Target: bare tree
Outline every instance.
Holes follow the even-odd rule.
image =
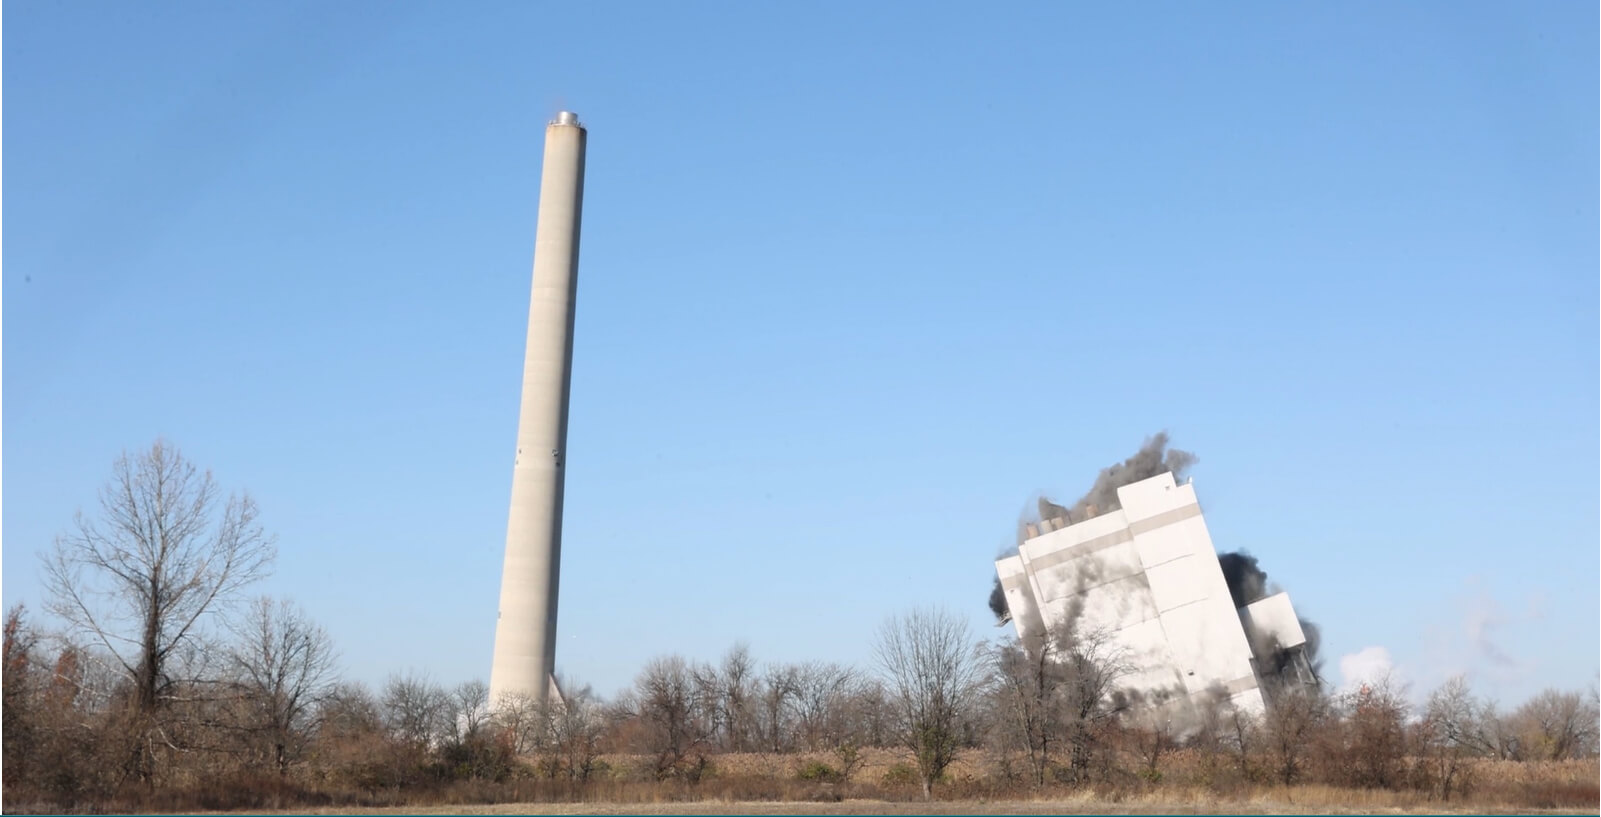
[[[1338,703],[1344,714],[1342,726],[1344,741],[1343,771],[1348,783],[1365,787],[1390,787],[1396,784],[1404,772],[1407,758],[1406,723],[1410,708],[1403,688],[1387,676],[1340,697]]]
[[[125,701],[128,680],[120,669],[108,672],[105,661],[83,647],[68,642],[47,648],[48,639],[31,625],[22,606],[16,604],[5,615],[3,665],[0,676],[4,686],[3,725],[3,761],[0,765],[6,811],[29,810],[47,806],[77,810],[79,803],[103,802],[123,781],[127,774],[130,709],[107,706],[112,701]]]
[[[450,709],[449,697],[445,690],[423,674],[390,675],[382,691],[381,710],[386,728],[395,739],[415,750],[426,750],[435,745],[446,733]]]
[[[1069,774],[1076,781],[1081,782],[1088,778],[1105,730],[1132,705],[1116,684],[1133,669],[1125,652],[1108,629],[1082,627],[1075,623],[1053,634],[1060,663],[1065,712],[1066,738],[1070,752]]]
[[[710,745],[717,732],[715,712],[715,687],[706,685],[707,668],[693,666],[678,655],[655,659],[648,663],[636,680],[637,714],[646,731],[646,749],[655,755],[654,771],[658,779],[678,776],[696,782],[709,764]]]
[[[300,608],[286,600],[275,604],[271,598],[263,596],[255,600],[241,623],[234,627],[238,640],[228,654],[229,669],[244,693],[247,730],[258,736],[259,756],[284,775],[293,761],[299,759],[313,731],[318,706],[331,689],[335,671],[335,653],[328,632],[308,618]]]
[[[556,762],[548,765],[551,774],[564,773],[571,779],[582,781],[588,779],[593,770],[599,751],[599,743],[605,724],[602,707],[591,687],[563,678],[558,687],[566,691],[560,701],[551,703],[549,735],[551,752]]]
[[[1459,675],[1449,680],[1431,695],[1426,705],[1424,714],[1430,730],[1438,740],[1457,748],[1468,756],[1481,757],[1504,757],[1507,750],[1498,716],[1493,703],[1480,700],[1473,695],[1464,677]]]
[[[514,740],[502,730],[496,728],[496,719],[490,705],[489,686],[481,680],[475,679],[460,683],[443,695],[441,725],[442,735],[438,747],[438,757],[451,775],[462,778],[502,780],[512,773],[515,761]]]
[[[831,662],[812,661],[801,665],[797,670],[795,703],[796,719],[800,739],[808,750],[832,749],[844,744],[848,740],[847,707],[859,679],[855,669]]]
[[[857,684],[849,702],[849,720],[852,726],[852,738],[857,745],[879,747],[889,745],[891,741],[891,707],[882,681],[873,677],[863,677]]]
[[[1326,700],[1320,695],[1306,689],[1289,689],[1275,699],[1274,705],[1267,713],[1261,728],[1261,739],[1272,761],[1274,775],[1285,784],[1293,783],[1304,773],[1307,757],[1314,750],[1312,744],[1317,732],[1328,721],[1329,714]]]
[[[758,731],[762,750],[776,753],[785,752],[791,745],[794,698],[798,695],[798,669],[792,665],[776,664],[767,668],[760,682],[758,690]]]
[[[363,684],[352,682],[335,683],[317,706],[314,767],[334,779],[374,781],[382,775],[377,771],[391,768],[390,747],[384,722],[384,713],[372,690]]]
[[[982,677],[967,623],[944,610],[918,610],[889,620],[881,627],[875,650],[895,702],[899,740],[915,754],[925,800],[932,797],[932,786],[955,757],[960,745],[960,727],[982,685]]]
[[[1214,684],[1195,706],[1194,729],[1183,742],[1187,746],[1197,751],[1206,777],[1211,777],[1221,770],[1220,764],[1227,760],[1234,761],[1241,776],[1246,777],[1249,771],[1247,762],[1252,744],[1250,731],[1254,726],[1253,719],[1233,705],[1230,694],[1221,684]]]
[[[1002,737],[1002,750],[1021,744],[1028,761],[1034,784],[1043,786],[1053,747],[1063,738],[1065,710],[1061,690],[1065,678],[1057,659],[1057,639],[1035,636],[992,646],[989,652],[994,671],[993,691],[996,708],[994,726]]]
[[[1223,718],[1223,745],[1233,756],[1238,773],[1242,779],[1250,779],[1253,773],[1252,758],[1260,743],[1261,728],[1260,721],[1250,713],[1231,705],[1225,710]]]
[[[1155,783],[1161,781],[1160,761],[1163,755],[1177,748],[1178,741],[1175,735],[1171,719],[1165,717],[1165,713],[1158,709],[1153,709],[1142,713],[1130,734],[1135,750],[1143,765],[1141,776],[1148,782]]]
[[[1513,726],[1519,739],[1521,755],[1533,760],[1560,760],[1581,757],[1595,753],[1598,729],[1598,715],[1593,698],[1579,693],[1547,689],[1525,703],[1512,716]]]
[[[0,682],[3,686],[3,704],[0,708],[0,730],[4,730],[0,745],[3,752],[0,770],[7,779],[18,780],[27,778],[36,755],[40,726],[36,717],[42,672],[38,672],[36,650],[39,639],[33,627],[27,622],[23,605],[13,605],[6,613],[3,632],[3,664],[0,668]]]
[[[448,738],[459,742],[475,739],[485,732],[491,721],[488,687],[482,680],[474,679],[459,684],[448,693],[446,706],[445,727]]]
[[[368,687],[363,684],[352,682],[338,682],[333,684],[319,702],[317,720],[319,737],[335,734],[343,734],[368,737],[381,733],[384,728],[383,713],[378,702]]]
[[[149,721],[183,683],[172,673],[185,656],[202,655],[196,644],[211,616],[243,588],[267,574],[275,555],[273,540],[257,522],[258,508],[248,494],[223,498],[210,472],[201,473],[174,447],[159,439],[150,449],[133,456],[125,454],[114,463],[112,480],[99,492],[100,518],[77,514],[74,532],[58,537],[44,559],[43,572],[49,598],[48,609],[66,622],[73,634],[83,636],[113,658],[129,678],[133,707]],[[143,778],[150,775],[151,747],[143,739],[130,762]]]
[[[1432,782],[1442,799],[1449,799],[1452,793],[1466,791],[1472,769],[1468,759],[1478,757],[1498,757],[1501,750],[1493,707],[1477,700],[1470,691],[1464,677],[1458,675],[1431,694],[1426,704],[1423,718],[1416,726],[1418,754],[1432,775]]]
[[[1116,684],[1130,669],[1124,653],[1108,631],[1082,628],[1076,622],[990,649],[1001,721],[998,725],[1012,742],[1024,749],[1035,785],[1043,785],[1055,750],[1064,743],[1069,753],[1068,774],[1077,783],[1087,777],[1104,731],[1127,706],[1127,699],[1117,694]],[[1167,744],[1156,742],[1154,751],[1158,757]]]
[[[1595,757],[1601,753],[1601,677],[1596,683],[1592,683],[1584,700],[1588,722],[1591,728],[1589,732],[1587,745],[1582,745],[1577,754],[1582,757]]]
[[[542,711],[536,697],[532,694],[519,691],[502,692],[496,700],[493,711],[493,717],[497,726],[510,742],[513,754],[520,756],[532,754],[545,748],[548,738],[548,712]]]
[[[736,644],[725,654],[720,671],[722,701],[721,705],[724,730],[724,746],[728,751],[739,752],[747,751],[755,725],[755,665],[748,646],[742,642]]]

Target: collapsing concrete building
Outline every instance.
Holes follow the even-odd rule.
[[[1119,654],[1126,670],[1115,686],[1126,697],[1160,707],[1176,720],[1219,694],[1241,711],[1262,714],[1275,691],[1285,683],[1317,684],[1307,653],[1307,638],[1286,593],[1271,595],[1236,608],[1191,484],[1177,485],[1171,471],[1115,489],[1120,508],[1099,513],[1091,506],[1080,520],[1058,517],[1027,526],[1018,553],[995,562],[1007,609],[1021,639],[1064,633],[1100,633]]]

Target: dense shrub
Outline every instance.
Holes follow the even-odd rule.
[[[909,786],[918,784],[920,776],[916,768],[906,763],[902,762],[895,764],[885,771],[882,777],[882,782],[888,786]]]
[[[840,773],[831,766],[823,762],[814,760],[803,764],[796,774],[797,779],[810,781],[833,782],[840,780]]]

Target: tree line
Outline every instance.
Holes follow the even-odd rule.
[[[1422,791],[1445,799],[1471,791],[1484,764],[1594,758],[1597,751],[1597,694],[1550,690],[1505,713],[1455,678],[1418,705],[1387,681],[1340,693],[1323,688],[1278,690],[1264,716],[1235,710],[1221,691],[1178,714],[1129,696],[1118,685],[1131,668],[1109,634],[1070,626],[1033,638],[977,642],[961,618],[941,610],[917,610],[887,620],[876,634],[873,666],[862,668],[826,661],[762,663],[741,643],[713,663],[668,654],[646,663],[630,686],[607,701],[571,678],[545,707],[518,695],[492,701],[482,680],[447,687],[419,674],[396,674],[374,689],[341,679],[329,633],[295,604],[247,593],[271,569],[275,546],[249,496],[223,496],[213,480],[165,442],[117,461],[94,516],[81,515],[44,557],[49,627],[14,606],[4,620],[3,780],[7,808],[101,808],[108,804],[166,802],[172,806],[261,807],[266,792],[278,803],[407,801],[470,783],[494,800],[579,792],[609,780],[692,788],[730,777],[728,758],[749,755],[794,757],[793,778],[865,795],[934,797],[959,756],[975,757],[985,793],[1106,785],[1157,786],[1182,763],[1187,779],[1216,784],[1310,784]],[[891,753],[893,765],[865,776],[869,752]]]

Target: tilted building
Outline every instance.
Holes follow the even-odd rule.
[[[1071,630],[1077,634],[1098,633],[1119,654],[1128,671],[1117,680],[1117,689],[1175,725],[1211,696],[1224,696],[1239,710],[1261,714],[1281,679],[1302,683],[1315,683],[1305,652],[1306,637],[1287,595],[1280,592],[1236,609],[1191,483],[1178,486],[1169,472],[1117,489],[1121,508],[1096,514],[1092,508],[1083,520],[1051,519],[1027,527],[1017,554],[995,562],[1012,622],[1023,639]]]

